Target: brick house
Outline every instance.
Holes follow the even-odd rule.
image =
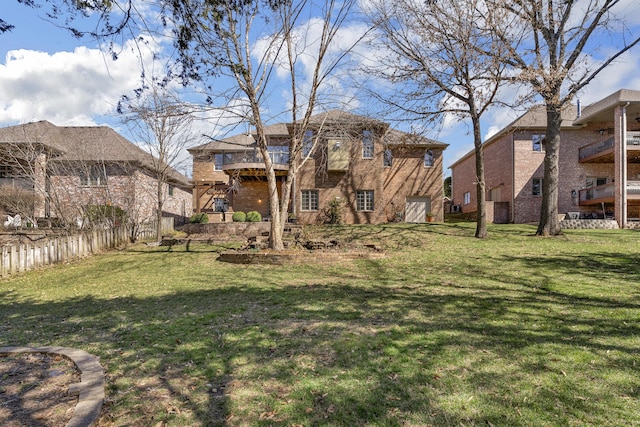
[[[447,145],[436,141],[391,129],[387,123],[342,111],[333,110],[313,116],[298,161],[308,157],[300,168],[292,189],[290,212],[296,216],[298,222],[308,224],[321,223],[326,220],[325,211],[332,201],[339,201],[343,207],[343,221],[348,224],[381,223],[394,221],[427,222],[427,212],[431,212],[436,221],[443,221],[443,193],[442,154]],[[264,165],[255,147],[255,135],[245,134],[221,140],[216,140],[188,150],[193,156],[194,212],[208,212],[211,221],[229,221],[231,217],[222,211],[259,211],[264,218],[269,216],[268,196]],[[289,145],[294,129],[293,123],[278,123],[267,128],[269,149],[279,183],[285,179],[289,168]],[[311,149],[317,139],[316,147]]]
[[[572,106],[565,109],[562,114],[558,205],[559,213],[580,218],[615,218],[620,227],[627,226],[629,220],[640,218],[640,91],[621,90],[580,110],[579,106]],[[542,142],[546,126],[546,112],[544,106],[535,106],[484,143],[485,174],[488,220],[498,223],[526,223],[539,221],[542,196],[542,183],[544,172],[544,149]],[[472,150],[450,166],[452,173],[452,205],[454,211],[474,213],[477,209],[475,175],[475,156]]]
[[[84,209],[91,205],[107,205],[119,207],[126,211],[129,218],[137,222],[154,219],[157,206],[157,181],[155,177],[154,159],[147,153],[108,127],[59,127],[47,121],[41,121],[21,125],[0,128],[0,185],[18,187],[33,191],[35,195],[33,219],[50,218],[61,218],[68,222],[84,217]],[[164,190],[166,194],[162,215],[175,217],[179,224],[191,214],[192,198],[191,184],[185,176],[172,169]]]

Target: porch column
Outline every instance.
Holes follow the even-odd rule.
[[[626,106],[617,106],[614,112],[614,177],[615,181],[614,192],[615,218],[620,228],[625,228],[627,221],[627,194],[626,189],[627,185],[626,144],[626,131],[627,125],[626,110]]]

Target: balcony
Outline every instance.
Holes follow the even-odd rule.
[[[614,155],[613,151],[614,145],[614,136],[604,141],[600,141],[584,146],[579,149],[579,162],[584,163],[588,162],[599,163],[614,163]]]
[[[241,175],[247,176],[265,176],[266,174],[264,159],[260,153],[256,151],[249,151],[238,153],[224,153],[221,169],[230,175],[237,172]],[[269,152],[269,156],[273,164],[276,175],[282,176],[287,174],[289,167],[289,155],[288,151],[282,150],[274,150]]]
[[[584,146],[579,149],[579,163],[614,163],[614,136],[604,141],[600,141]],[[640,161],[640,132],[627,132],[627,148],[629,161],[634,163]]]
[[[579,202],[580,206],[598,205],[602,203],[613,203],[615,194],[615,184],[612,183],[588,188],[580,190],[579,195]],[[640,201],[640,181],[627,181],[627,200],[634,202]]]

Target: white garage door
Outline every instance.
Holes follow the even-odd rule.
[[[405,221],[408,222],[418,223],[422,223],[426,222],[426,214],[430,211],[431,207],[431,201],[429,197],[410,197],[406,199],[405,210]]]

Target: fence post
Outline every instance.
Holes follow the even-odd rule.
[[[2,262],[0,268],[1,266],[1,273],[2,277],[7,277],[8,273],[7,272],[8,254],[8,250],[6,246],[2,246]]]

